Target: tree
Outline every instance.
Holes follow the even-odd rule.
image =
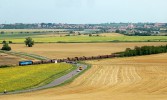
[[[94,36],[91,34],[89,34],[89,37]]]
[[[79,33],[78,31],[78,35],[81,35],[80,31]]]
[[[8,43],[5,41],[6,40],[2,41],[2,44]]]
[[[120,33],[120,30],[118,29],[114,32],[119,33]]]
[[[10,41],[9,40],[9,44],[12,44],[14,42]]]
[[[100,36],[98,33],[96,36]]]
[[[1,34],[5,34],[5,32],[3,31],[0,32]]]
[[[133,49],[128,48],[123,52],[120,53],[122,57],[123,56],[136,56],[140,55],[138,56],[143,55],[157,54],[160,53],[166,53],[167,51],[167,45],[163,46],[162,45],[160,46],[147,46],[137,47],[137,46]]]
[[[33,41],[31,37],[27,37],[29,38],[26,38],[25,43],[26,46],[31,47],[34,45],[34,39]]]
[[[10,51],[11,49],[11,47],[7,44],[9,43],[4,43],[2,49],[0,50]]]
[[[73,31],[68,32],[71,34],[76,33]]]

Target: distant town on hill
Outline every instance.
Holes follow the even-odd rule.
[[[90,33],[109,33],[114,32],[132,36],[135,35],[143,36],[158,35],[165,35],[166,37],[167,29],[167,23],[112,23],[94,24],[74,24],[52,23],[38,23],[28,24],[20,23],[16,23],[14,24],[0,24],[0,29],[70,29],[70,31],[77,32],[75,31],[79,32],[86,31]],[[1,34],[5,33],[1,31]]]

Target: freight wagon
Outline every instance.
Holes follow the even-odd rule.
[[[71,58],[68,57],[67,59],[52,59],[48,60],[34,61],[20,61],[19,64],[20,66],[31,65],[41,64],[54,63],[59,63],[64,62],[74,64],[76,64],[76,61],[80,61],[91,60],[103,59],[110,58],[118,57],[121,55],[117,54],[112,54],[110,55],[102,55],[98,56],[84,57],[86,56],[81,57],[77,57]]]

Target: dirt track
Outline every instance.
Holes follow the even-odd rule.
[[[54,100],[79,100],[77,99],[84,100],[94,100],[92,99],[101,100],[166,100],[167,98],[167,73],[166,75],[167,67],[167,54],[161,54],[157,55],[139,57],[125,58],[112,59],[96,61],[89,61],[89,63],[93,64],[93,67],[88,71],[75,80],[75,81],[68,85],[56,88],[49,89],[30,93],[13,95],[1,96],[0,95],[0,100]]]

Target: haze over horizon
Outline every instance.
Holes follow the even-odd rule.
[[[141,22],[155,22],[166,23],[167,21],[167,5],[166,7],[167,1],[165,0],[1,0],[0,3],[0,12],[1,14],[0,19],[0,23],[40,23],[44,22],[59,23],[67,23],[82,24],[97,23],[118,22],[134,22],[132,23]]]

